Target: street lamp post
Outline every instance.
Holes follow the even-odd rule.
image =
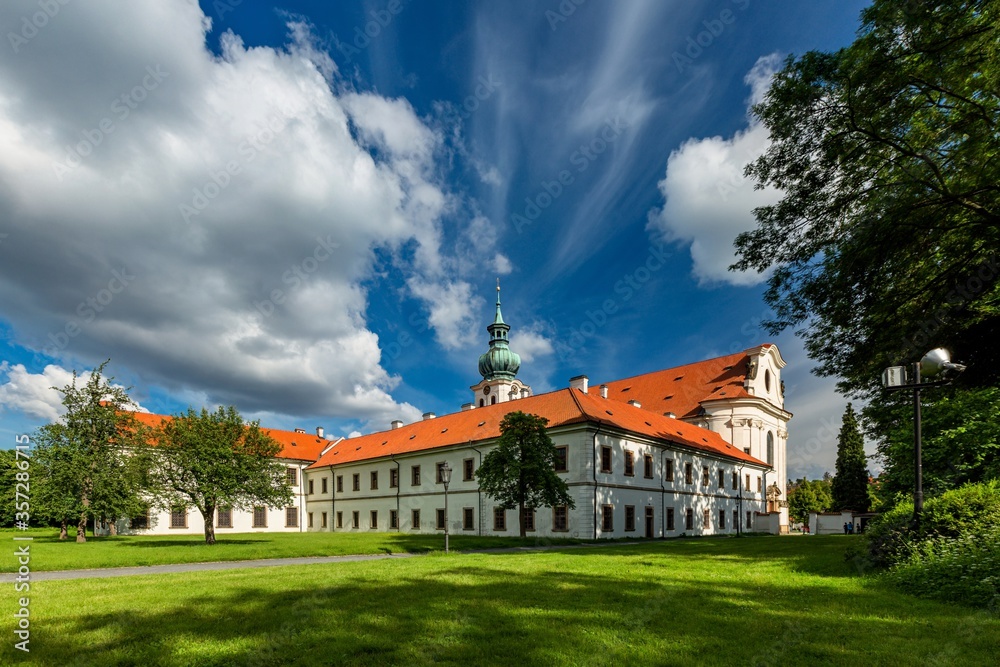
[[[966,369],[965,365],[951,362],[949,352],[943,348],[937,348],[927,353],[920,361],[914,363],[910,375],[905,366],[896,366],[885,369],[882,376],[882,383],[886,390],[913,390],[914,420],[914,512],[913,521],[914,529],[919,530],[923,504],[922,467],[922,441],[921,402],[920,397],[921,389],[948,384],[960,373]],[[941,378],[927,382],[924,378]]]
[[[452,469],[446,462],[442,467],[441,472],[441,476],[445,491],[444,525],[445,533],[445,552],[449,553],[449,533],[448,510],[448,492],[451,476]]]

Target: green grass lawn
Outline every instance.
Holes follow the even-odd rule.
[[[58,541],[58,530],[36,529],[26,531],[0,530],[0,541],[11,543],[14,536],[31,536],[31,566],[33,571],[40,571],[154,565],[160,564],[248,560],[265,558],[303,557],[393,553],[426,553],[444,549],[444,535],[415,535],[403,533],[247,533],[220,535],[215,545],[206,545],[202,535],[88,537],[87,543],[77,544],[73,535],[66,541]],[[573,544],[582,542],[574,539],[499,538],[460,534],[450,536],[450,548],[460,550],[544,544]],[[0,573],[17,571],[17,561],[12,558],[0,559]]]
[[[633,546],[494,554],[430,554],[421,558],[94,580],[36,582],[31,588],[31,663],[50,665],[433,665],[910,665],[994,665],[1000,650],[1000,621],[994,614],[908,597],[870,577],[861,577],[842,555],[854,538],[832,536],[789,539],[771,537],[658,541]],[[2,600],[0,663],[13,664],[19,657],[12,647],[13,594]]]

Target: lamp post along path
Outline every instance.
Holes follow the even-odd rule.
[[[448,492],[451,476],[452,469],[446,462],[442,467],[441,472],[441,476],[445,491],[444,523],[445,537],[445,552],[449,554],[449,523],[448,500]]]

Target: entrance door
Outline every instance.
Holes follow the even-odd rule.
[[[654,509],[651,507],[645,507],[645,538],[654,538]]]

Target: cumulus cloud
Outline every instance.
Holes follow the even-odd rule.
[[[29,373],[24,365],[20,364],[11,365],[5,361],[0,363],[0,372],[7,375],[6,381],[0,384],[0,409],[6,410],[19,411],[29,416],[43,420],[47,423],[55,422],[66,413],[62,402],[63,395],[57,390],[73,383],[73,373],[57,365],[47,365],[41,373],[35,374]],[[91,377],[90,371],[78,374],[77,386],[84,386]],[[137,403],[133,403],[132,408],[140,412],[149,412]]]
[[[525,327],[519,327],[511,331],[510,340],[510,348],[520,356],[522,363],[533,362],[544,356],[552,355],[554,349],[547,328],[537,322]]]
[[[754,272],[732,272],[727,269],[736,259],[733,243],[738,233],[755,228],[755,220],[752,211],[756,207],[777,203],[781,193],[773,188],[755,190],[753,182],[742,175],[745,165],[760,156],[769,145],[768,131],[751,117],[747,127],[727,139],[720,136],[687,140],[669,156],[665,178],[658,183],[665,201],[664,206],[650,213],[648,228],[654,235],[690,245],[694,276],[703,284],[722,282],[738,285],[754,285],[766,279],[767,275]],[[780,62],[776,54],[760,58],[744,80],[751,89],[750,104],[761,101]]]
[[[469,285],[448,272],[457,265],[441,251],[442,220],[456,205],[434,177],[439,138],[405,101],[353,90],[339,78],[335,63],[315,45],[307,23],[291,18],[286,48],[248,47],[232,32],[219,36],[219,55],[208,48],[212,24],[195,2],[147,0],[123,4],[83,3],[70,5],[17,51],[0,49],[0,226],[8,236],[0,248],[0,301],[19,342],[71,366],[112,356],[143,381],[177,393],[201,391],[210,404],[237,404],[243,410],[380,420],[421,413],[413,406],[397,403],[390,394],[400,381],[381,368],[379,339],[366,324],[367,292],[377,249],[389,249],[430,312],[430,322],[445,347],[461,344],[472,300]],[[31,1],[0,4],[0,25],[14,25],[37,8]],[[492,258],[489,239],[478,252]]]

